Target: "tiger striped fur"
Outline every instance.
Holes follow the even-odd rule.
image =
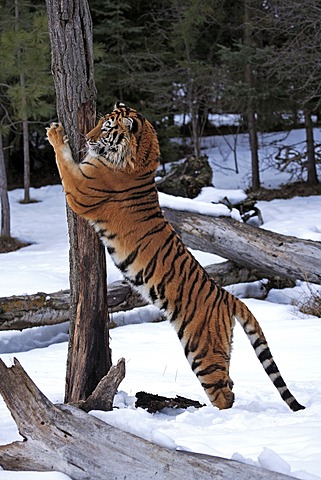
[[[236,319],[240,322],[252,345],[261,364],[283,399],[293,411],[303,409],[288,389],[275,363],[264,335],[257,321],[245,304],[215,283],[188,250],[164,217],[160,207],[154,178],[159,156],[159,145],[153,126],[139,113],[119,102],[111,113],[100,119],[96,127],[87,134],[87,155],[80,164],[74,162],[62,125],[53,123],[47,131],[48,138],[55,151],[57,163],[68,203],[74,212],[92,223],[116,265],[130,284],[136,288],[146,299],[163,309],[177,333],[191,367],[202,385],[212,404],[221,409],[230,408],[234,402],[233,383],[229,375],[229,369],[233,329]]]

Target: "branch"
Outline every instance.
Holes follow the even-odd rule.
[[[86,400],[82,400],[77,403],[70,405],[80,408],[86,412],[88,412],[91,410],[96,410],[111,411],[113,406],[113,402],[119,385],[125,377],[125,359],[121,358],[118,362],[116,366],[112,366],[108,372],[100,381],[94,391]]]
[[[9,368],[0,359],[0,391],[24,439],[7,445],[0,446],[0,465],[6,470],[61,471],[75,480],[104,480],[109,479],[120,480],[126,478],[133,480],[160,478],[164,480],[191,480],[197,478],[204,480],[228,480],[232,479],[245,480],[252,477],[258,480],[285,480],[291,477],[222,458],[171,450],[155,445],[129,433],[124,432],[74,407],[61,405],[53,405],[40,391],[23,369],[16,359],[13,366]]]

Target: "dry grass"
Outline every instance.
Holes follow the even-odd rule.
[[[307,287],[309,287],[310,293],[309,295],[305,295],[303,299],[301,299],[297,306],[301,312],[307,315],[310,315],[315,316],[321,318],[321,290],[313,288],[311,285]]]

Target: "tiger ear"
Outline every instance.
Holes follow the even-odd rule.
[[[126,106],[123,102],[117,101],[114,106],[114,110],[122,107],[126,107]]]
[[[130,131],[131,130],[132,130],[133,125],[134,121],[131,117],[124,117],[122,120],[125,126],[126,125]]]

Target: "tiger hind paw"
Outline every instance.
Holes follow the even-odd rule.
[[[234,402],[235,395],[232,391],[233,385],[233,381],[227,375],[227,377],[216,382],[216,384],[210,389],[206,391],[212,404],[220,409],[226,409],[231,408]]]
[[[215,400],[215,406],[220,409],[226,409],[231,408],[234,402],[234,394],[228,386],[218,390],[217,393]]]

